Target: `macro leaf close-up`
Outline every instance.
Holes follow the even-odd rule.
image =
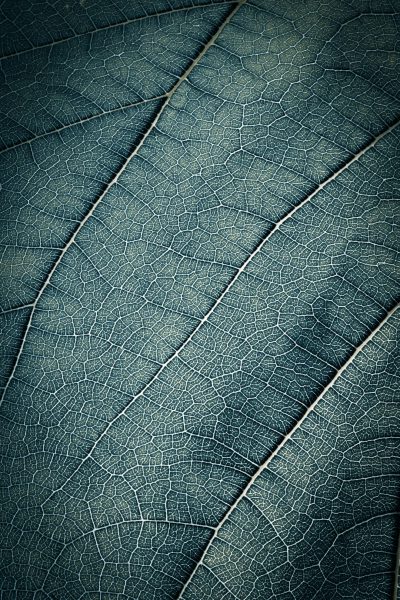
[[[1,201],[0,600],[397,600],[400,508],[400,2],[393,0],[6,0],[0,5],[0,193]]]

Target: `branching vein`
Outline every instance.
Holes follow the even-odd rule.
[[[156,18],[175,13],[188,11],[196,9],[209,8],[218,5],[227,5],[232,4],[234,0],[225,0],[221,1],[216,1],[211,4],[202,4],[183,7],[182,8],[172,9],[152,14],[147,14],[142,16],[129,19],[94,29],[42,44],[37,46],[33,46],[25,49],[4,55],[0,59],[1,61],[15,57],[37,50],[48,47],[52,47],[75,39],[107,30],[125,26],[154,17]]]
[[[148,137],[155,128],[161,116],[168,105],[173,95],[184,81],[186,81],[193,70],[208,50],[215,42],[219,35],[246,0],[240,0],[219,27],[198,55],[166,95],[163,103],[158,113],[134,150],[128,157],[97,199],[93,204],[68,241],[47,276],[35,299],[30,316],[13,368],[1,395],[0,400],[0,407],[3,402],[9,386],[14,377],[17,368],[23,352],[27,337],[31,327],[36,308],[42,296],[64,256],[69,249],[74,243],[79,233],[91,217],[99,204],[117,182],[130,163],[139,152]],[[169,361],[161,368],[163,369],[171,361]]]
[[[247,495],[250,489],[261,474],[266,470],[273,460],[279,453],[288,441],[292,439],[295,433],[302,425],[320,401],[342,375],[349,366],[364,349],[365,347],[384,326],[395,312],[399,309],[400,303],[397,303],[385,316],[363,341],[353,352],[345,363],[338,370],[326,386],[310,405],[303,415],[295,424],[274,450],[259,467],[250,479],[247,484],[216,527],[212,536],[205,547],[201,556],[191,574],[182,589],[177,599],[180,600],[196,574],[201,565],[203,565],[208,551],[215,540],[218,536],[219,532],[223,526],[228,520],[239,504]]]

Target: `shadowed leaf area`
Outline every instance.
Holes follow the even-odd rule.
[[[399,53],[400,5],[393,0],[251,0],[236,2],[209,0],[4,0],[0,10],[0,176],[1,190],[0,395],[1,497],[0,520],[0,598],[10,600],[396,600],[399,515],[400,439],[399,383],[400,345],[400,57]]]

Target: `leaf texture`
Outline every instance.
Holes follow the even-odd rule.
[[[394,600],[397,596],[400,432],[399,413],[400,187],[399,8],[394,1],[305,2],[261,0],[227,2],[170,0],[94,2],[92,0],[3,3],[0,70],[2,105],[0,144],[2,241],[1,343],[1,600],[292,600],[359,599]]]

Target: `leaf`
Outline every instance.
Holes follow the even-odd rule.
[[[248,600],[395,599],[397,585],[399,506],[399,252],[400,132],[398,9],[392,1],[340,2],[249,0],[245,2],[87,0],[37,3],[7,0],[3,6],[1,175],[2,197],[2,511],[1,599],[9,600]]]

